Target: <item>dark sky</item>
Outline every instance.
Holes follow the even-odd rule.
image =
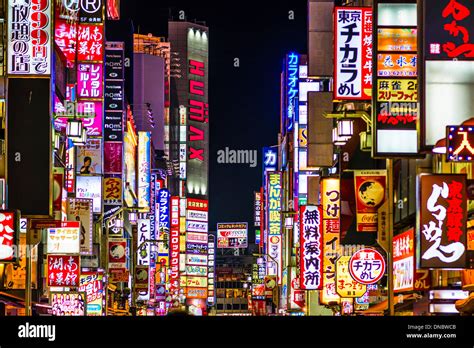
[[[151,33],[157,36],[167,36],[167,21],[170,14],[176,21],[180,10],[185,11],[188,21],[205,21],[209,29],[209,70],[210,168],[210,214],[209,229],[214,232],[217,222],[249,222],[249,230],[253,231],[253,194],[261,185],[261,148],[265,146],[276,145],[278,141],[280,97],[280,76],[284,55],[291,51],[306,53],[307,0],[267,1],[256,0],[250,1],[182,1],[122,0],[126,3],[124,15],[133,19],[136,30],[143,34]],[[258,162],[255,169],[243,164],[217,164],[217,151],[226,147],[236,150],[250,150],[254,149],[258,151]],[[240,61],[240,68],[233,67],[236,56]],[[289,10],[294,11],[294,20],[289,20]],[[253,240],[253,232],[249,239]]]

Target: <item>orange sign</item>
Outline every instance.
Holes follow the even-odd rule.
[[[378,43],[378,51],[417,52],[417,29],[391,28],[379,28],[378,31],[377,41]]]
[[[408,54],[406,53],[402,54],[392,53],[381,53],[377,55],[377,67],[378,77],[417,77],[417,54],[413,53]]]
[[[104,201],[110,202],[111,201],[121,201],[122,199],[122,182],[121,178],[109,177],[105,177],[104,180],[103,196]]]

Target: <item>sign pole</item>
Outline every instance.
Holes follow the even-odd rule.
[[[388,261],[387,259],[388,267],[387,266],[388,274],[388,307],[390,316],[394,316],[394,290],[393,267],[393,202],[393,159],[390,158],[386,159],[387,175],[387,187],[388,193],[387,197],[388,203],[388,218],[387,225],[388,245],[387,249]]]

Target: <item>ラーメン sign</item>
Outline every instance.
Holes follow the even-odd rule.
[[[420,203],[419,216],[420,220],[419,249],[419,259],[421,268],[464,268],[466,264],[466,237],[467,203],[466,174],[437,174],[435,175],[420,175],[419,180],[420,193],[419,198]]]
[[[349,270],[352,277],[355,280],[359,283],[367,285],[376,283],[384,276],[385,272],[385,260],[381,253],[374,249],[368,248],[364,248],[354,253],[350,259],[349,264]]]
[[[370,7],[336,7],[334,19],[335,29],[335,62],[334,85],[334,99],[350,99],[367,100],[371,98],[372,92],[372,11]]]

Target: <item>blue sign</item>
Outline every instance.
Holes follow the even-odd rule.
[[[170,192],[166,189],[160,189],[158,196],[159,210],[158,214],[159,218],[158,223],[158,228],[159,232],[169,232],[170,224]]]
[[[299,85],[298,81],[299,77],[298,70],[299,72],[299,54],[292,53],[287,56],[286,63],[286,77],[287,81],[286,88],[286,92],[287,98],[286,102],[287,112],[287,130],[289,131],[293,130],[294,123],[299,111],[298,105],[299,95]]]
[[[266,172],[271,171],[277,171],[278,165],[278,147],[276,146],[274,147],[264,147],[263,149],[263,153],[262,161],[263,163],[262,182],[264,189],[266,186],[265,178],[266,176]]]

